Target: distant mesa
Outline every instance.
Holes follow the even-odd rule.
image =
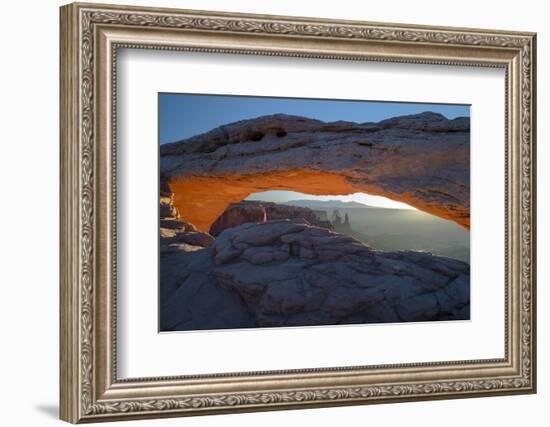
[[[318,211],[303,207],[290,206],[271,202],[249,201],[242,201],[238,203],[232,203],[212,225],[210,229],[210,234],[217,237],[223,230],[247,223],[258,222],[263,222],[281,219],[302,219],[313,225],[329,229],[332,228],[331,224],[325,211]]]
[[[212,225],[231,203],[237,203],[254,193],[271,190],[284,190],[316,195],[344,195],[359,192],[387,197],[469,228],[470,222],[470,193],[469,162],[470,120],[466,117],[449,120],[440,114],[428,113],[397,117],[376,123],[326,122],[298,116],[279,114],[228,124],[189,139],[160,146],[160,170],[162,183],[174,194],[174,205],[183,217],[204,232],[208,232]]]
[[[289,205],[305,207],[312,209],[319,209],[323,210],[332,209],[340,209],[344,208],[346,209],[357,208],[364,209],[368,208],[372,208],[376,209],[376,207],[353,201],[329,200],[312,200],[305,199],[301,200],[292,200],[283,203]]]
[[[311,225],[337,231],[348,235],[351,231],[350,214],[346,212],[342,216],[337,208],[329,215],[326,210],[314,209],[271,202],[246,200],[238,203],[232,203],[212,225],[209,232],[212,236],[217,236],[224,230],[248,223],[261,223],[274,220],[288,219],[291,220],[302,220]]]
[[[335,209],[332,213],[331,223],[335,231],[346,234],[350,234],[352,230],[351,231],[350,217],[349,213],[346,212],[343,217],[338,209]]]

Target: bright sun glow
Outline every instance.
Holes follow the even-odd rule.
[[[417,210],[411,206],[404,203],[399,202],[380,196],[375,196],[369,195],[362,193],[355,193],[350,195],[340,196],[312,196],[312,199],[325,200],[338,200],[344,202],[355,202],[370,206],[387,208],[398,209],[408,209]]]
[[[318,200],[323,201],[336,200],[344,202],[354,202],[363,204],[367,206],[376,207],[395,209],[401,209],[416,210],[415,208],[407,204],[391,200],[381,196],[374,196],[363,193],[356,193],[348,195],[325,195],[317,196],[290,191],[267,191],[265,192],[256,193],[246,198],[249,200],[254,200],[271,201],[279,203],[283,203],[296,200]]]

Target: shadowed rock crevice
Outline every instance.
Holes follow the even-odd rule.
[[[470,127],[469,118],[448,119],[437,113],[424,113],[415,115],[398,117],[375,123],[361,123],[343,122],[325,123],[318,120],[280,114],[232,123],[186,140],[161,146],[160,168],[163,182],[174,194],[173,203],[184,219],[196,225],[199,230],[206,232],[231,203],[239,202],[252,193],[270,190],[289,190],[316,195],[342,195],[360,192],[382,196],[405,203],[468,228],[470,223],[469,164],[470,158],[469,143]]]

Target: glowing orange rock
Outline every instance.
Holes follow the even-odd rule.
[[[230,124],[186,140],[161,146],[160,166],[162,179],[174,194],[174,203],[182,218],[194,224],[202,231],[208,231],[211,225],[231,203],[240,201],[253,193],[271,190],[284,190],[316,195],[345,195],[359,192],[382,196],[407,204],[425,212],[453,221],[469,229],[470,223],[470,179],[469,118],[449,120],[436,113],[424,113],[418,115],[398,117],[377,123],[323,122],[296,116],[274,115]]]

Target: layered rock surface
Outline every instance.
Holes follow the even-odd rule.
[[[177,208],[173,204],[173,194],[169,193],[167,189],[161,190],[159,213],[160,218],[159,223],[159,233],[161,266],[165,269],[165,263],[163,257],[164,254],[182,251],[188,252],[202,249],[211,245],[214,239],[210,234],[198,231],[194,225],[181,219]]]
[[[330,229],[332,226],[325,212],[317,212],[311,209],[304,207],[277,204],[272,202],[247,201],[243,201],[238,203],[232,203],[216,221],[212,225],[210,229],[210,234],[216,236],[225,229],[230,228],[247,223],[260,222],[265,222],[270,220],[285,219],[305,219],[312,225]]]
[[[184,218],[197,226],[205,233],[230,204],[245,199],[249,194],[269,190],[291,190],[311,194],[340,195],[361,192],[383,196],[406,203],[426,212],[451,220],[467,228],[470,224],[469,203],[470,125],[469,118],[448,119],[437,113],[423,113],[415,115],[398,117],[375,123],[355,123],[342,121],[329,123],[307,118],[280,114],[242,121],[220,127],[189,139],[161,146],[160,157],[161,180],[174,194],[174,204]]]
[[[302,219],[243,224],[223,231],[210,246],[196,251],[174,250],[161,255],[161,330],[180,330],[305,325],[469,319],[469,265],[462,262],[421,252],[379,252],[351,238],[313,225]]]

